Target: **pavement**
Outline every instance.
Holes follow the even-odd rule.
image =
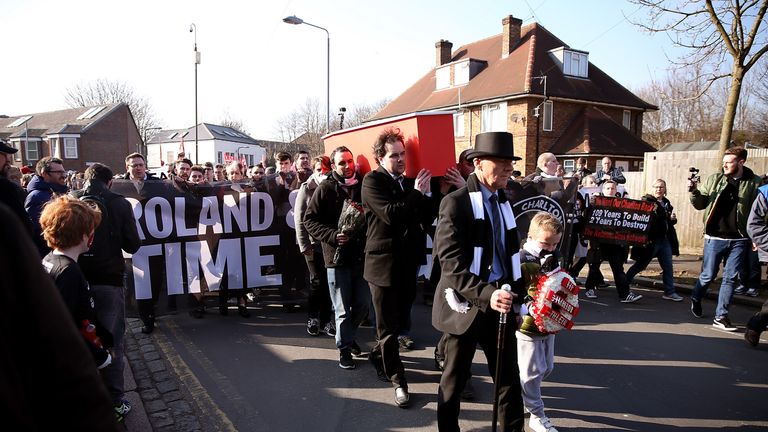
[[[232,424],[212,424],[210,418],[216,417],[218,409],[215,405],[209,406],[206,413],[194,410],[192,401],[205,394],[206,390],[197,380],[162,332],[156,332],[151,335],[140,333],[141,321],[135,318],[128,318],[126,337],[126,396],[132,404],[132,411],[126,416],[122,426],[124,430],[133,432],[156,431],[161,432],[180,431],[189,432],[215,430],[236,430]],[[674,257],[674,270],[676,278],[684,276],[694,278],[700,273],[701,257],[690,255]],[[634,284],[648,288],[661,290],[660,269],[655,259],[645,271],[635,278]],[[735,295],[733,303],[758,308],[766,301],[768,289],[761,289],[758,297]],[[676,282],[676,291],[682,295],[690,295],[693,285]],[[718,281],[711,285],[707,298],[717,299]],[[606,264],[601,268],[606,278],[611,276],[610,268]],[[163,326],[163,318],[159,318],[157,326]],[[581,276],[586,277],[586,267]]]

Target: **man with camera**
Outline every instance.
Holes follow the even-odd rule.
[[[702,270],[691,296],[691,311],[695,317],[703,317],[701,301],[708,289],[710,283],[717,275],[720,262],[724,260],[724,269],[713,326],[726,331],[737,331],[728,318],[728,309],[733,295],[734,285],[746,256],[747,249],[751,246],[747,231],[747,222],[752,204],[757,194],[761,178],[744,165],[748,152],[742,147],[733,147],[726,150],[722,160],[722,172],[716,173],[708,177],[700,190],[693,175],[688,180],[691,204],[698,210],[704,210],[705,231]]]

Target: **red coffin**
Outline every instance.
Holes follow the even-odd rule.
[[[343,145],[349,148],[355,157],[358,169],[363,175],[371,170],[378,167],[372,153],[373,146],[379,134],[387,128],[397,128],[404,135],[406,150],[406,177],[415,177],[422,168],[429,169],[434,177],[443,176],[448,168],[456,165],[454,146],[453,123],[453,113],[438,112],[436,113],[419,113],[378,121],[355,127],[334,132],[323,137],[325,154],[330,155],[333,149]]]

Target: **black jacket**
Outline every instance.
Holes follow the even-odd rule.
[[[432,324],[437,330],[454,334],[464,334],[469,328],[479,312],[494,313],[489,305],[492,293],[497,289],[497,285],[488,283],[493,257],[493,229],[487,212],[484,208],[484,220],[476,219],[474,214],[471,193],[479,192],[481,185],[474,174],[469,176],[466,186],[446,196],[441,202],[436,234],[433,248],[435,256],[442,268],[442,275],[435,292],[432,316]],[[467,313],[460,313],[451,309],[445,298],[444,290],[448,288],[454,289],[462,301],[467,301],[471,306]],[[511,256],[520,250],[520,243],[517,230],[513,229],[506,232],[507,253]],[[519,305],[526,294],[522,280],[510,281],[513,290],[518,296],[515,301]],[[482,250],[477,275],[471,272],[476,250]],[[507,205],[506,196],[499,190],[499,205]]]
[[[384,168],[380,167],[368,173],[363,180],[362,197],[368,225],[364,277],[367,281],[379,286],[391,286],[394,279],[394,273],[405,269],[404,265],[417,265],[426,263],[426,234],[425,227],[432,224],[436,215],[435,200],[414,189],[412,180],[407,179],[403,180],[403,188]]]
[[[84,189],[71,193],[75,197],[79,198],[85,195],[100,195],[104,200],[108,211],[109,237],[106,242],[99,238],[94,238],[94,243],[89,251],[81,255],[79,259],[79,264],[89,283],[93,285],[100,285],[123,286],[124,280],[125,263],[122,251],[129,253],[135,253],[141,245],[131,205],[125,198],[120,195],[110,191],[104,183],[98,180],[91,180],[86,184]]]
[[[321,242],[326,267],[331,268],[338,266],[347,266],[362,262],[364,258],[365,238],[366,231],[364,226],[341,250],[339,261],[334,265],[333,260],[337,247],[336,236],[339,232],[338,224],[345,199],[350,199],[361,204],[361,190],[362,184],[359,174],[356,174],[358,183],[348,188],[342,187],[338,176],[334,172],[317,187],[305,212],[303,223],[311,237]]]

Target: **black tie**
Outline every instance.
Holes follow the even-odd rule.
[[[394,178],[400,187],[401,191],[404,191],[404,187],[402,181],[403,183],[404,176],[401,175]]]
[[[495,193],[491,195],[490,200],[491,214],[493,222],[493,228],[494,250],[502,266],[502,268],[506,277],[506,258],[503,245],[501,239],[503,238],[504,232],[502,228],[502,223],[500,213],[498,207],[498,197]]]

